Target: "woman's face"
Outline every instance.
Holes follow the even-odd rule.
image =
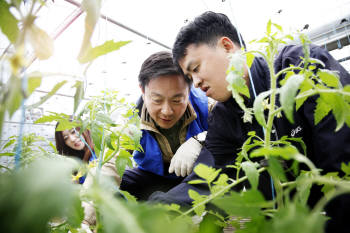
[[[75,150],[83,150],[85,146],[84,144],[79,137],[78,132],[74,129],[69,129],[71,130],[66,130],[62,131],[63,138],[65,142],[66,145],[71,148]]]

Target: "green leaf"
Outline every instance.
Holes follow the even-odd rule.
[[[269,205],[264,199],[263,195],[257,190],[253,189],[254,190],[248,190],[244,192],[239,193],[235,192],[231,192],[229,195],[214,199],[212,202],[217,206],[232,216],[239,217],[255,217],[259,216],[261,212],[260,213],[261,208],[269,206]]]
[[[16,41],[19,33],[18,24],[18,20],[11,14],[10,9],[9,11],[10,5],[4,0],[0,0],[0,28],[1,30],[6,36],[9,40],[10,42],[14,44]]]
[[[6,110],[4,105],[0,103],[0,135],[2,135],[2,132],[3,122],[5,114],[5,110]]]
[[[258,165],[255,163],[248,161],[246,161],[241,164],[243,170],[248,178],[249,181],[253,189],[257,189],[258,185],[259,177],[259,173],[256,168]]]
[[[304,54],[304,59],[308,61],[310,57],[310,44],[311,42],[306,34],[300,33],[299,36],[300,41],[301,41]]]
[[[247,52],[245,55],[246,55],[246,63],[249,68],[250,68],[253,63],[255,57],[256,56],[252,53]]]
[[[214,186],[211,187],[211,193],[214,194],[220,192],[222,193],[219,195],[222,195],[230,191],[231,190],[227,189],[223,192],[222,191],[224,188],[228,186],[229,177],[225,174],[220,174],[219,178],[214,182],[213,181]]]
[[[91,135],[96,148],[101,151],[102,147],[101,143],[102,139],[102,130],[97,124],[93,122],[91,126]]]
[[[202,180],[192,180],[187,183],[189,184],[199,184],[206,183],[206,181]]]
[[[282,107],[283,110],[288,120],[292,123],[294,123],[293,115],[294,111],[295,96],[296,96],[298,90],[300,85],[303,81],[304,80],[304,76],[300,75],[292,75],[280,89],[280,100]]]
[[[132,167],[132,163],[130,158],[123,156],[119,156],[121,155],[117,156],[115,165],[116,167],[116,169],[120,177],[122,177],[125,171],[126,167],[127,166]]]
[[[12,152],[2,152],[4,153],[0,153],[0,156],[13,156],[16,154]]]
[[[346,174],[344,175],[349,176],[350,174],[350,162],[347,164],[346,165],[343,161],[341,164],[341,170]]]
[[[195,213],[199,216],[203,216],[202,215],[205,209],[205,205],[199,203],[202,203],[207,197],[203,195],[201,195],[197,192],[193,190],[189,189],[188,192],[190,198],[194,200],[192,201]]]
[[[305,142],[301,139],[303,138],[291,138],[287,136],[281,136],[283,137],[279,140],[284,141],[288,141],[286,140],[291,141],[298,142],[302,148],[303,150],[304,155],[307,155],[307,152]]]
[[[257,43],[265,43],[269,42],[269,39],[266,37],[261,38],[258,42],[257,40]]]
[[[73,217],[72,213],[79,213],[78,209],[82,210],[79,195],[79,190],[76,185],[71,182],[71,171],[76,168],[77,162],[70,159],[65,159],[60,156],[53,159],[42,159],[35,161],[22,169],[20,169],[14,173],[6,175],[2,174],[0,178],[0,184],[1,196],[0,200],[2,223],[1,227],[3,232],[25,232],[29,233],[40,232],[48,232],[48,223],[55,217],[66,219]],[[83,215],[74,215],[74,225],[80,225]],[[15,227],[10,220],[17,219],[18,222]]]
[[[84,83],[81,81],[76,81],[75,85],[73,87],[77,88],[76,89],[76,91],[74,97],[74,102],[73,113],[75,113],[78,107],[80,102],[84,97]]]
[[[107,41],[103,44],[95,47],[93,48],[89,47],[84,55],[78,58],[79,62],[83,64],[91,61],[103,55],[105,55],[111,52],[118,50],[123,46],[131,42],[132,41],[121,41],[115,42],[112,40],[108,40],[110,41]]]
[[[322,96],[316,100],[316,106],[314,114],[315,121],[314,124],[317,125],[324,117],[328,115],[332,108],[323,100]]]
[[[311,81],[306,78],[305,79],[302,83],[301,82],[299,95],[304,93],[305,92],[310,90],[311,88],[312,90],[313,85],[310,83],[313,81]],[[298,110],[300,108],[307,98],[308,97],[303,97],[305,98],[300,98],[296,100],[296,110]]]
[[[322,93],[319,95],[323,98],[321,99],[325,101],[331,106],[332,110],[332,112],[336,120],[337,124],[335,131],[337,131],[340,129],[341,129],[345,122],[346,118],[347,117],[349,113],[349,108],[348,110],[347,106],[344,101],[343,96],[337,93]]]
[[[70,117],[69,115],[61,113],[60,114],[56,113],[50,112],[51,115],[45,115],[40,118],[33,123],[45,123],[55,121],[69,121]],[[73,121],[72,124],[75,124]]]
[[[78,57],[78,61],[79,60],[83,57],[85,57],[91,47],[91,45],[90,38],[91,38],[96,25],[98,20],[100,16],[101,0],[83,0],[81,4],[82,9],[86,11],[85,26],[85,28],[83,40]]]
[[[136,203],[137,201],[136,197],[135,197],[129,193],[130,192],[124,191],[119,189],[119,191],[128,201],[129,202]]]
[[[67,84],[67,80],[63,80],[65,81],[62,81],[56,84],[51,91],[44,96],[40,98],[40,101],[34,104],[27,106],[26,105],[27,110],[29,108],[35,108],[41,105],[42,104],[54,95],[66,82]]]
[[[34,24],[29,28],[28,32],[29,40],[34,50],[36,57],[41,60],[45,60],[52,56],[54,50],[54,46],[53,39],[44,31],[35,25]]]
[[[253,107],[255,117],[258,123],[265,128],[267,127],[267,126],[264,113],[264,107],[263,102],[267,96],[268,97],[271,94],[271,90],[260,93],[258,96],[257,96],[254,102]]]
[[[105,153],[108,153],[108,155],[111,155],[112,153],[115,149],[112,144],[111,139],[111,134],[107,134],[109,133],[105,134],[105,144],[107,145],[108,149],[109,150]],[[107,156],[107,154],[104,155]],[[105,158],[106,160],[106,157]]]
[[[269,35],[271,34],[271,25],[272,23],[270,19],[267,24],[266,30],[266,34]]]
[[[74,128],[77,125],[75,124],[74,123],[67,120],[61,120],[63,121],[59,121],[59,123],[56,129],[56,131],[63,131],[65,130]]]
[[[79,228],[81,225],[82,221],[84,218],[84,209],[81,204],[81,200],[77,198],[78,199],[73,200],[72,206],[68,209],[70,209],[70,211],[67,211],[67,223],[71,226],[77,228]]]
[[[13,139],[9,140],[3,147],[2,150],[4,150],[13,144],[16,140],[17,139]]]
[[[115,153],[114,149],[112,150],[109,148],[107,148],[107,150],[104,155],[103,162],[104,163],[105,163],[111,160],[114,155],[114,151]]]
[[[114,124],[114,122],[108,115],[101,113],[97,113],[96,116],[96,121],[106,124]]]
[[[118,157],[130,158],[133,156],[130,154],[131,153],[125,150],[120,150]]]
[[[343,91],[349,94],[350,94],[350,85],[346,85],[343,89]],[[344,95],[344,99],[348,102],[350,102],[350,96],[348,95]]]
[[[339,88],[341,86],[338,75],[333,71],[323,69],[319,69],[317,73],[317,75],[322,81],[324,83],[328,86],[331,87]]]
[[[288,181],[287,180],[284,170],[281,164],[277,158],[273,157],[269,157],[268,162],[269,165],[268,168],[269,173],[274,177],[275,177],[284,182]]]
[[[270,156],[280,156],[285,159],[291,159],[295,157],[295,155],[299,154],[298,149],[291,145],[287,145],[289,146],[281,147],[261,147],[257,149],[254,150],[250,155],[250,157],[255,158],[253,157]]]
[[[293,233],[300,232],[317,233],[324,232],[324,226],[327,219],[326,215],[321,214],[310,211],[307,205],[303,205],[298,202],[293,202],[278,209],[274,216],[269,223],[263,232],[259,231],[259,232],[264,233],[274,232],[275,233]]]
[[[309,197],[312,184],[310,175],[311,176],[310,172],[304,172],[304,173],[298,176],[296,180],[296,185],[297,183],[296,190],[297,188],[296,196],[303,205],[306,205]]]
[[[28,87],[27,91],[28,95],[31,95],[33,91],[41,85],[42,78],[42,74],[38,72],[33,73],[29,74],[28,81]]]
[[[211,167],[209,167],[201,163],[194,168],[194,172],[200,177],[204,179],[209,183],[211,183],[219,174],[221,170],[222,169],[217,170]]]
[[[321,190],[328,199],[332,198],[333,194],[334,193],[336,189],[334,184],[325,183],[322,188]],[[340,180],[339,175],[338,177],[338,172],[328,172],[324,177],[334,180]]]
[[[13,113],[20,107],[21,103],[21,102],[23,98],[21,90],[22,90],[21,80],[16,76],[11,76],[8,86],[8,89],[9,91],[5,100],[6,102],[6,107],[9,113],[10,117],[12,117]]]
[[[276,27],[280,32],[283,32],[282,26],[279,25],[275,23],[272,23],[272,25]]]

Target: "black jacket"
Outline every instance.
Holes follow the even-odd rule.
[[[275,121],[276,135],[279,138],[285,135],[289,137],[301,137],[307,147],[307,155],[317,167],[323,169],[324,173],[332,171],[340,171],[340,166],[341,162],[350,162],[350,129],[346,126],[335,133],[336,123],[332,114],[327,115],[319,124],[314,125],[314,112],[316,95],[306,101],[304,103],[294,115],[294,124],[291,124],[285,117],[279,118]],[[208,119],[209,125],[205,146],[202,150],[196,163],[203,163],[207,165],[222,169],[231,176],[234,172],[225,168],[226,165],[232,164],[246,139],[248,131],[256,131],[259,136],[263,137],[262,127],[255,120],[251,123],[243,123],[242,117],[243,112],[233,98],[221,103],[217,103]],[[185,183],[190,180],[199,178],[192,172],[183,182],[166,193],[155,193],[150,197],[151,201],[159,201],[169,203],[177,203],[183,206],[190,205],[192,201],[188,195],[188,189],[193,189],[207,195],[208,191],[204,184],[198,185],[192,185]],[[317,46],[311,46],[310,51],[310,57],[321,60],[325,65],[325,69],[334,70],[338,71],[342,84],[345,85],[350,83],[350,76],[342,66],[325,50]],[[269,90],[270,81],[267,65],[263,58],[256,57],[250,70],[257,95],[264,91]],[[281,50],[275,61],[275,73],[293,64],[296,66],[301,62],[300,57],[304,57],[301,45],[288,45]],[[259,188],[264,194],[267,199],[271,198],[270,179],[266,174],[261,176],[259,184]],[[252,98],[246,102],[248,106],[253,104],[255,98]],[[250,90],[251,97],[254,97],[252,89]]]

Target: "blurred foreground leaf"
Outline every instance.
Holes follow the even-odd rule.
[[[78,227],[82,221],[83,213],[79,197],[78,186],[71,183],[71,173],[73,168],[78,165],[75,161],[67,159],[58,158],[56,159],[36,161],[27,167],[11,173],[0,174],[0,217],[1,231],[8,233],[16,233],[20,232],[35,233],[48,232],[49,222],[52,218],[57,217],[67,219],[71,226]]]

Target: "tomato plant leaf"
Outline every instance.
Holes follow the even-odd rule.
[[[54,49],[54,43],[52,38],[43,30],[36,26],[36,25],[32,24],[29,29],[28,32],[29,40],[34,50],[36,57],[41,60],[45,60],[52,56]]]
[[[248,178],[249,181],[253,189],[257,189],[258,185],[259,177],[259,173],[257,170],[257,164],[249,161],[246,161],[241,164],[241,166],[242,168]]]
[[[310,182],[310,172],[305,172],[303,173],[297,177],[296,182],[297,186],[296,187],[297,191],[296,196],[302,204],[306,205],[309,197],[312,184],[312,182]]]
[[[280,89],[280,103],[281,101],[282,108],[288,120],[292,123],[294,122],[293,116],[294,110],[295,97],[299,88],[300,84],[304,81],[304,76],[300,75],[292,75]]]
[[[62,81],[58,83],[53,87],[51,91],[44,96],[40,98],[40,100],[38,102],[28,106],[25,107],[28,108],[35,108],[41,105],[42,104],[54,95],[63,85],[67,83],[67,80],[63,80],[65,81]]]
[[[116,166],[116,169],[120,177],[122,177],[125,171],[126,167],[127,166],[132,167],[132,163],[129,157],[124,156],[120,156],[120,153],[118,157],[117,155],[115,166]]]
[[[246,55],[246,63],[249,68],[250,68],[253,63],[255,56],[253,53],[248,52],[244,55]]]
[[[75,113],[78,107],[81,100],[83,99],[84,95],[84,83],[81,81],[76,81],[75,85],[73,87],[77,88],[76,89],[76,91],[74,97],[74,103],[73,112]]]
[[[42,78],[42,74],[38,72],[35,72],[28,75],[28,86],[27,91],[28,95],[31,95],[33,91],[41,85]]]
[[[284,170],[280,162],[277,158],[271,156],[270,158],[269,156],[268,163],[269,164],[268,169],[269,173],[274,177],[275,177],[284,182],[287,181]]]
[[[257,190],[253,189],[254,190],[248,190],[244,192],[239,193],[235,192],[232,192],[228,195],[214,199],[212,202],[217,206],[232,216],[247,217],[256,217],[260,215],[260,209],[269,205],[264,199],[263,195]]]
[[[188,192],[190,198],[193,199],[192,204],[193,202],[193,207],[195,212],[198,216],[202,216],[203,213],[205,209],[205,204],[201,204],[207,197],[203,195],[201,195],[197,192],[196,191],[190,189]]]
[[[325,84],[329,87],[333,87],[337,88],[341,87],[341,86],[338,75],[333,71],[323,69],[319,69],[317,73],[317,75],[322,81]]]
[[[222,169],[217,170],[211,167],[209,167],[205,165],[200,163],[194,168],[194,172],[200,177],[204,179],[209,183],[211,183],[219,174],[221,170]]]
[[[332,108],[323,100],[322,96],[316,100],[316,106],[314,114],[314,118],[315,120],[314,124],[317,125],[324,117],[328,115]]]
[[[83,8],[86,12],[85,23],[85,28],[83,40],[78,57],[78,61],[79,60],[84,57],[85,57],[88,52],[89,49],[91,49],[91,44],[90,40],[98,20],[100,16],[101,0],[83,0],[81,4],[82,10]]]
[[[9,91],[7,95],[6,102],[6,107],[9,113],[10,117],[13,115],[16,110],[20,107],[23,96],[21,90],[22,90],[22,86],[21,81],[18,77],[13,75],[14,76],[11,76],[8,86],[8,89]]]
[[[313,87],[314,86],[310,83],[313,82],[308,79],[306,77],[305,80],[301,83],[300,87],[300,91],[299,94],[301,94],[312,89]],[[296,99],[296,110],[298,110],[306,100],[307,98],[308,97],[304,97],[302,98]]]
[[[79,62],[83,64],[91,61],[103,55],[105,55],[111,52],[118,50],[122,47],[131,42],[132,41],[122,41],[114,42],[113,40],[109,40],[109,41],[104,42],[104,44],[94,47],[93,48],[89,47],[84,55],[84,56],[79,57]]]
[[[337,93],[321,93],[320,95],[325,102],[332,108],[332,112],[335,118],[337,123],[335,131],[338,131],[344,125],[346,118],[347,117],[349,113],[349,109],[347,108],[347,104],[345,103],[343,98],[342,95],[341,95]]]
[[[271,90],[268,91],[264,92],[263,92],[258,95],[255,100],[253,105],[254,115],[258,123],[262,126],[266,128],[267,127],[264,112],[264,107],[263,102],[267,96],[268,96],[271,94]]]
[[[10,5],[4,0],[0,0],[0,28],[3,33],[4,33],[11,43],[15,43],[17,39],[19,33],[18,24],[18,20],[11,14],[10,9]]]

